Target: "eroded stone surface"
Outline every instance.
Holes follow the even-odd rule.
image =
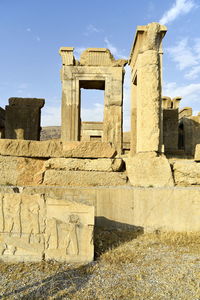
[[[106,157],[111,158],[115,156],[116,152],[114,148],[112,148],[110,144],[105,142],[61,142],[60,140],[40,141],[13,140],[11,139],[0,139],[0,155],[11,156],[36,157],[46,158],[53,157],[69,157],[92,158],[102,158]]]
[[[123,163],[122,159],[81,159],[61,158],[54,158],[47,161],[46,160],[45,167],[47,169],[52,169],[70,171],[104,171],[106,172],[119,171],[122,169]]]
[[[180,161],[176,161],[173,166],[175,182],[178,185],[182,185],[186,186],[191,185],[200,185],[200,164],[193,161],[181,160]]]
[[[45,185],[66,186],[80,186],[84,187],[91,186],[112,186],[125,185],[127,181],[127,178],[125,174],[120,172],[98,172],[76,171],[48,170],[45,172],[43,184]]]
[[[58,200],[50,198],[45,199],[45,197],[41,195],[13,194],[0,194],[0,258],[4,261],[12,262],[27,261],[40,261],[43,259],[53,259],[61,261],[76,262],[87,262],[93,260],[93,237],[94,215],[94,207],[73,201],[65,200]]]
[[[197,144],[195,150],[195,155],[194,160],[198,162],[200,162],[200,144]]]
[[[134,157],[126,159],[126,165],[128,177],[130,181],[133,186],[149,187],[151,186],[155,187],[168,186],[173,186],[174,184],[171,170],[170,165],[168,161],[164,155],[158,157],[155,152],[148,152],[146,153],[137,153]]]
[[[8,186],[11,185],[34,185],[38,184],[37,178],[36,175],[43,170],[44,160],[32,158],[19,157],[5,156],[0,156],[0,185],[4,185]]]

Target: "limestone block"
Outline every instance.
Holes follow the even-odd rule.
[[[80,59],[80,63],[81,65],[96,66],[110,66],[115,61],[109,49],[103,48],[88,48],[81,54]]]
[[[44,238],[45,226],[45,220],[44,199],[41,195],[0,194],[0,259],[4,261],[12,262],[27,261],[41,261],[43,258],[45,250],[45,242]]]
[[[126,159],[126,166],[128,177],[132,185],[135,186],[149,187],[150,186],[158,187],[165,186],[173,186],[174,184],[171,170],[170,165],[168,161],[164,155],[158,157],[155,152],[150,152],[148,153],[137,153],[134,157]]]
[[[45,259],[54,259],[59,261],[78,262],[89,262],[93,260],[94,251],[93,240],[94,216],[94,206],[85,205],[74,201],[58,200],[50,198],[47,198],[47,219],[45,237],[46,242]]]
[[[200,144],[197,144],[195,148],[195,155],[194,160],[196,161],[200,161]]]
[[[0,194],[0,259],[9,262],[32,261],[40,261],[43,259],[53,259],[61,261],[74,262],[88,262],[92,260],[94,251],[93,242],[94,212],[94,207],[90,205],[79,203],[78,201],[58,200],[40,195],[16,194]]]
[[[111,158],[115,156],[116,152],[114,148],[112,147],[110,143],[104,142],[90,141],[92,142],[81,142],[75,141],[77,142],[63,142],[63,157],[85,158]]]
[[[4,139],[0,140],[0,155],[14,156],[35,157],[58,157],[62,156],[62,143],[59,141],[37,141],[17,140],[7,139]]]
[[[173,166],[175,183],[178,185],[188,186],[189,185],[200,185],[200,164],[189,160],[179,160],[181,161],[176,161]]]
[[[11,139],[0,139],[0,155],[13,156],[36,157],[48,158],[49,157],[75,157],[79,158],[83,157],[88,158],[111,158],[115,156],[116,152],[114,148],[108,143],[104,142],[61,142],[60,140],[40,141],[13,140]]]
[[[34,176],[43,169],[44,161],[40,159],[30,158],[17,157],[5,156],[0,156],[0,185],[5,185],[9,186],[10,185],[33,185],[38,184],[37,180],[38,179]]]
[[[43,184],[45,185],[66,186],[80,186],[84,187],[91,186],[112,186],[125,185],[127,181],[127,178],[125,174],[120,172],[98,172],[76,171],[70,171],[48,170],[45,172]]]
[[[123,168],[123,163],[122,159],[84,159],[64,158],[53,158],[46,161],[45,166],[46,169],[52,169],[70,171],[101,171],[108,172],[119,171]]]

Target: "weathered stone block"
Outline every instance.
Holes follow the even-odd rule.
[[[116,152],[114,148],[112,147],[110,143],[104,142],[94,142],[96,141],[90,142],[81,142],[77,141],[75,142],[63,142],[63,157],[85,158],[111,158],[115,156]]]
[[[158,157],[155,152],[148,152],[146,153],[140,153],[136,154],[133,158],[128,158],[126,161],[126,165],[128,177],[132,185],[135,186],[147,187],[152,186],[156,187],[167,186],[173,186],[174,184],[171,170],[170,165],[168,161],[164,155]]]
[[[36,140],[39,140],[40,136],[40,120],[41,114],[40,110],[44,105],[44,99],[32,98],[9,98],[9,104],[6,108],[5,113],[5,138],[15,139]]]
[[[189,185],[200,185],[200,164],[193,161],[187,160],[179,160],[181,161],[176,161],[173,166],[175,182],[178,185],[188,186]]]
[[[22,185],[20,186],[27,185],[34,185],[38,184],[36,176],[36,174],[42,170],[43,170],[44,161],[40,159],[30,158],[17,157],[5,156],[0,156],[0,185]]]
[[[46,185],[67,186],[80,186],[84,187],[91,186],[112,186],[125,185],[127,181],[127,178],[125,174],[120,172],[98,172],[76,171],[62,171],[52,170],[48,170],[45,172],[43,184]]]
[[[119,171],[123,168],[123,163],[122,159],[103,159],[105,158],[99,159],[84,159],[64,158],[53,158],[46,161],[45,166],[46,169],[52,169],[70,171],[101,171],[108,172]]]
[[[32,141],[20,140],[4,139],[0,139],[0,155],[13,156],[36,157],[48,158],[51,157],[60,157],[95,158],[107,158],[105,157],[111,158],[115,156],[116,152],[109,143],[104,142],[61,142],[60,140],[56,141],[52,140],[48,141]]]
[[[59,261],[78,262],[88,262],[93,260],[94,251],[93,240],[94,216],[94,207],[73,201],[50,199],[52,198],[47,198],[47,220],[45,236],[46,240],[45,259],[54,259]]]
[[[200,144],[197,144],[195,150],[195,155],[194,160],[196,161],[200,161]]]
[[[93,242],[94,212],[94,207],[89,205],[83,204],[76,201],[58,200],[50,198],[45,199],[45,197],[41,195],[13,194],[0,194],[0,260],[11,262],[28,261],[40,261],[43,259],[54,259],[59,261],[76,262],[88,262],[92,260],[94,251]]]

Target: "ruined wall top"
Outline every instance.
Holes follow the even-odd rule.
[[[42,108],[44,106],[45,102],[45,100],[40,98],[24,98],[16,97],[12,97],[7,101],[9,101],[9,105],[12,106],[36,106],[40,108]]]
[[[129,60],[129,64],[130,64],[134,65],[138,54],[148,50],[155,50],[159,51],[161,47],[161,42],[163,38],[167,31],[167,27],[158,23],[150,23],[150,24],[142,26],[137,26],[137,28],[132,47]]]
[[[163,96],[162,99],[162,108],[165,109],[178,109],[179,107],[180,102],[182,98],[183,97],[179,97],[179,96],[173,98],[173,99],[167,96]]]
[[[73,54],[74,48],[72,47],[61,47],[59,51],[60,56],[61,54],[62,60],[62,64],[68,66],[107,66],[118,67],[122,67],[127,64],[128,60],[122,59],[115,60],[112,54],[109,49],[105,48],[89,48],[82,52],[81,56],[80,57],[80,61],[76,60]]]

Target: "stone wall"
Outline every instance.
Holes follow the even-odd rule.
[[[116,228],[136,230],[141,228],[145,231],[166,231],[185,232],[200,231],[200,187],[167,187],[163,188],[119,187],[71,187],[44,187],[46,186],[34,187],[28,187],[20,188],[21,193],[26,195],[45,194],[45,198],[57,199],[67,200],[71,199],[88,203],[95,206],[95,214],[96,218],[95,223],[96,226],[102,226],[108,228]],[[9,189],[13,192],[11,187],[7,187],[6,193]]]

